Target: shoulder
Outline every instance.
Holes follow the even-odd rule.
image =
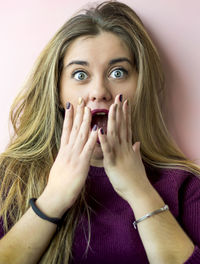
[[[160,171],[160,175],[161,173],[162,177],[167,178],[173,181],[176,185],[177,191],[178,189],[180,193],[183,192],[186,194],[192,194],[195,192],[199,193],[199,197],[200,195],[200,175],[196,175],[189,171],[182,169],[178,168],[174,169],[169,169],[161,169]]]
[[[186,170],[180,169],[179,167],[175,168],[157,168],[145,165],[147,176],[153,186],[158,192],[164,200],[171,208],[174,216],[178,217],[179,213],[180,207],[184,207],[195,206],[195,204],[200,204],[200,176],[192,173]]]
[[[195,175],[191,172],[185,169],[180,169],[177,165],[177,168],[160,168],[149,166],[151,165],[144,164],[147,175],[150,181],[154,184],[158,184],[162,182],[168,182],[174,185],[176,185],[176,188],[179,189],[185,186],[192,188],[197,188],[197,190],[200,186],[200,175]]]

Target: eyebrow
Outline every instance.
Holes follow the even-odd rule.
[[[133,64],[131,61],[130,59],[129,61],[129,59],[125,57],[121,57],[121,58],[112,59],[109,63],[109,65],[111,65],[115,64],[119,62],[124,62],[125,61],[129,63],[130,65],[134,65]]]
[[[89,66],[89,63],[87,61],[75,60],[73,61],[72,61],[64,67],[66,68],[69,67],[71,65],[75,64],[76,65],[80,65]]]
[[[128,58],[124,57],[119,57],[121,58],[116,58],[109,61],[109,64],[110,66],[119,62],[124,62],[124,61],[129,63],[132,67],[133,63]],[[76,60],[72,61],[65,66],[64,68],[66,68],[70,66],[75,64],[76,65],[89,66],[89,63],[86,61],[79,60]]]

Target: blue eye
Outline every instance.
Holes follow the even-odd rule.
[[[79,81],[80,81],[84,80],[88,77],[86,73],[82,71],[77,71],[72,74],[73,78],[74,78]]]
[[[112,71],[110,75],[112,78],[116,79],[120,79],[124,77],[126,76],[123,76],[129,74],[127,73],[129,72],[124,69],[116,69]]]

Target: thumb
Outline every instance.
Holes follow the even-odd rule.
[[[132,146],[135,153],[139,155],[140,159],[141,158],[140,151],[140,142],[137,142]]]

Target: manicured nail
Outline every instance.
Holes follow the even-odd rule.
[[[103,128],[100,129],[100,130],[100,131],[103,136],[104,132]]]
[[[78,99],[78,103],[80,106],[83,100],[82,97],[79,97]]]
[[[66,109],[69,109],[70,107],[70,102],[67,102],[66,105]]]
[[[120,102],[122,102],[123,98],[123,95],[121,93],[119,97]]]
[[[92,130],[95,131],[97,130],[97,125],[96,124],[94,125]]]

